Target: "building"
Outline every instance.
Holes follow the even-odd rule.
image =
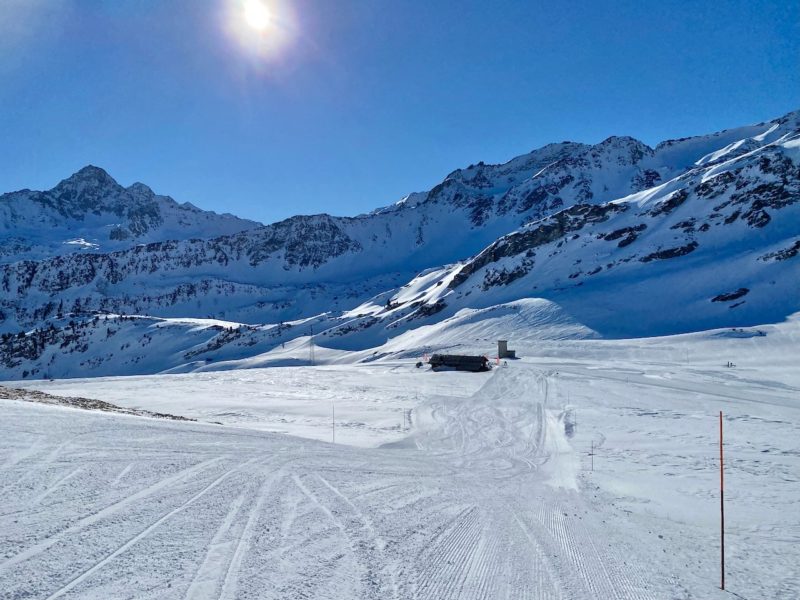
[[[489,361],[485,356],[451,355],[434,354],[429,361],[430,365],[433,371],[448,370],[453,370],[475,372],[482,372],[490,370]]]

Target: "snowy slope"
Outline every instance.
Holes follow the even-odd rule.
[[[422,276],[394,298],[391,308],[375,305],[357,309],[375,319],[397,323],[416,318],[427,319],[433,310],[439,320],[465,308],[483,308],[535,296],[555,302],[574,320],[605,336],[641,336],[780,321],[800,308],[800,134],[793,134],[752,152],[688,172],[657,187],[602,205],[578,204],[503,237],[466,262]]]
[[[165,240],[215,237],[254,228],[260,224],[226,214],[222,215],[199,209],[188,203],[179,204],[169,197],[158,195],[143,183],[136,183],[126,188],[120,185],[104,170],[93,166],[86,166],[48,191],[21,190],[0,195],[0,263],[40,259],[77,252],[109,252],[130,248],[138,244]]]
[[[109,400],[126,407],[184,413],[207,423],[177,423],[0,400],[0,503],[0,587],[9,597],[78,598],[265,598],[487,600],[499,598],[667,600],[740,597],[794,600],[800,593],[800,528],[792,518],[800,501],[799,372],[794,366],[799,320],[754,330],[720,331],[658,339],[552,341],[519,346],[523,359],[485,374],[437,373],[415,368],[412,361],[330,368],[267,369],[237,372],[27,383],[32,389]],[[718,411],[725,414],[727,593],[719,590]],[[315,440],[331,440],[331,405],[336,404],[336,445]],[[266,433],[265,429],[314,439]]]

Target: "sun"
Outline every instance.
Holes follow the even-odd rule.
[[[222,0],[221,5],[224,11],[221,15],[222,25],[229,37],[243,54],[246,59],[258,62],[272,62],[282,60],[286,57],[286,52],[298,35],[297,27],[298,23],[291,0]]]
[[[260,0],[244,0],[243,5],[243,14],[246,24],[251,28],[260,32],[265,31],[270,25],[272,20],[272,16],[268,7]]]

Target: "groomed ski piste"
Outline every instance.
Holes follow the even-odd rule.
[[[270,368],[171,375],[9,383],[58,395],[97,398],[125,407],[179,414],[199,421],[181,422],[76,409],[20,400],[0,400],[0,598],[273,599],[653,599],[698,598],[795,599],[800,597],[800,371],[797,360],[800,322],[795,318],[778,325],[636,340],[555,340],[516,347],[522,358],[483,374],[418,370],[413,359],[346,365]],[[719,590],[719,502],[718,411],[723,410],[726,433],[726,592]]]

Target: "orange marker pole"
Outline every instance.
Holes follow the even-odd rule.
[[[720,462],[720,499],[721,521],[721,527],[720,531],[721,535],[721,589],[725,590],[724,538],[724,482],[723,459],[723,420],[722,411],[720,411],[719,416],[720,442],[719,440]]]

